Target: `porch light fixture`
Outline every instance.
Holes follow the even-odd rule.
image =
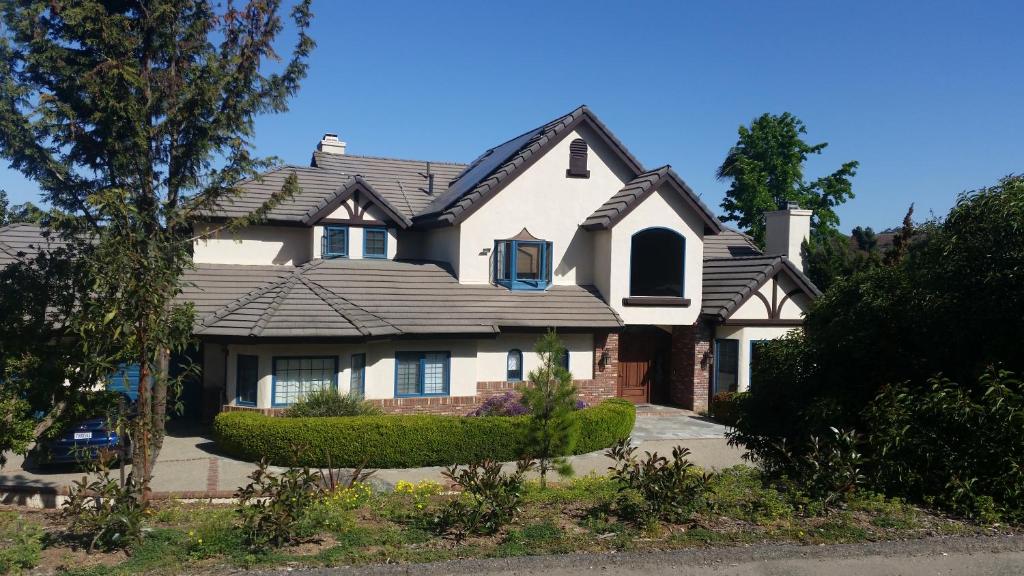
[[[603,371],[608,365],[610,361],[610,356],[609,351],[605,350],[601,353],[598,364],[599,369]]]

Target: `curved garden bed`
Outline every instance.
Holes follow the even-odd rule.
[[[271,417],[251,412],[225,412],[216,417],[213,430],[217,444],[226,454],[242,459],[255,461],[265,457],[272,464],[281,466],[398,468],[460,464],[488,458],[504,461],[517,460],[523,451],[523,435],[528,417],[469,417],[426,415],[386,415],[338,417],[292,418]],[[605,448],[630,435],[635,421],[635,407],[625,400],[609,399],[595,406],[577,411],[581,433],[574,452],[580,454]]]

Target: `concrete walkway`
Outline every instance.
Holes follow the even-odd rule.
[[[171,426],[155,468],[153,491],[200,497],[204,494],[225,496],[247,482],[246,478],[255,467],[252,463],[238,460],[219,454],[206,428]],[[640,450],[669,454],[676,444],[691,449],[691,461],[705,468],[721,468],[741,463],[742,450],[728,447],[724,438],[724,427],[680,410],[649,415],[650,411],[642,407],[632,437]],[[61,490],[84,476],[83,471],[65,467],[40,468],[10,453],[8,463],[0,472],[0,486],[34,487]],[[426,480],[443,481],[441,466],[409,469],[381,469],[374,474],[371,482],[381,489],[389,489],[400,480],[413,481]],[[570,458],[577,475],[606,473],[611,461],[601,451]],[[15,501],[0,497],[0,503]]]

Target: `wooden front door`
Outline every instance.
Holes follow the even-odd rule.
[[[651,389],[665,384],[663,376],[668,347],[671,341],[671,337],[657,328],[645,328],[621,332],[619,341],[618,396],[635,403],[648,403],[652,401],[652,396],[657,396],[660,391]]]

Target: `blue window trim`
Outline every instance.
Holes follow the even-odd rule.
[[[259,389],[259,356],[250,354],[240,354],[236,356],[236,377],[235,386],[236,390],[235,401],[236,405],[243,406],[257,406],[257,401],[249,402],[242,400],[240,391],[241,361],[242,358],[255,358],[256,360],[257,371],[256,390],[256,397],[258,401]]]
[[[272,366],[271,375],[272,379],[271,394],[271,407],[286,407],[292,405],[289,403],[276,403],[276,368],[278,360],[285,359],[291,360],[316,359],[332,359],[334,366],[332,374],[332,384],[335,390],[337,390],[338,380],[338,356],[323,355],[317,356],[302,355],[300,356],[274,356],[272,359]]]
[[[321,254],[323,258],[343,258],[348,257],[349,247],[350,242],[349,227],[336,225],[329,225],[324,227],[321,250]],[[337,233],[340,232],[345,236],[345,248],[343,252],[339,253],[329,252],[328,248],[330,244],[329,237],[332,233]]]
[[[451,353],[448,351],[401,351],[395,353],[394,382],[394,398],[423,397],[442,397],[449,396],[450,392],[450,383]],[[443,392],[439,393],[423,393],[424,383],[425,359],[426,354],[441,354],[445,355],[445,371]],[[412,355],[415,354],[419,356],[417,379],[417,387],[422,392],[410,394],[400,394],[398,386],[399,360],[399,355]]]
[[[737,342],[737,384],[737,391],[739,388],[739,383],[738,379],[739,375],[739,347],[741,340],[734,338],[716,338],[714,345],[714,379],[711,397],[723,391],[719,389],[719,373],[721,365],[721,360],[720,350],[721,342],[726,341],[733,341]]]
[[[506,358],[506,381],[513,382],[518,382],[523,381],[523,372],[524,374],[523,360],[524,360],[522,351],[518,349],[510,349]],[[508,370],[508,358],[514,354],[518,356],[518,364],[519,368],[517,377],[513,377],[512,372]]]
[[[680,238],[682,246],[682,253],[680,281],[680,293],[677,297],[685,298],[686,290],[685,280],[686,264],[686,237],[678,231],[664,227],[656,226],[639,230],[632,235],[630,244],[629,279],[630,283],[629,288],[629,296],[640,296],[633,293],[632,278],[632,243],[636,236],[645,232],[660,230],[670,232],[674,234]]]
[[[388,255],[388,236],[389,236],[387,228],[383,227],[367,227],[363,229],[363,258],[370,259],[387,259]],[[383,254],[375,255],[367,253],[366,249],[367,243],[367,234],[372,231],[383,233],[384,239]]]
[[[361,396],[365,396],[366,361],[366,353],[357,353],[350,356],[350,372],[349,393],[351,394],[358,391]],[[354,387],[355,367],[355,362],[357,358],[361,358],[362,362],[362,368],[358,388]]]
[[[545,290],[551,283],[552,271],[551,254],[553,247],[551,242],[539,240],[496,240],[494,244],[494,260],[493,273],[496,284],[506,287],[512,290]],[[517,259],[514,255],[518,252],[519,244],[535,244],[540,246],[540,278],[536,280],[518,280]],[[509,279],[502,279],[498,278],[499,260],[498,256],[499,252],[498,247],[503,243],[513,255],[510,261]]]

